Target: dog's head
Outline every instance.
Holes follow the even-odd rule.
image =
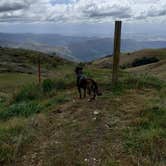
[[[75,71],[76,75],[77,75],[83,72],[83,68],[78,66],[75,68]]]

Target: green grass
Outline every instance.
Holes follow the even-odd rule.
[[[44,109],[44,110],[48,110],[49,108],[56,107],[57,106],[65,103],[71,101],[71,96],[64,94],[66,93],[62,93],[60,94],[59,94],[49,99],[47,99],[41,103],[41,104]]]
[[[0,142],[0,164],[4,161],[8,162],[12,160],[15,146],[15,142],[17,142],[19,136],[23,131],[26,125],[23,119],[29,120],[30,118],[40,112],[46,113],[56,109],[59,106],[67,102],[71,102],[74,95],[75,82],[74,67],[65,65],[56,67],[55,74],[49,79],[45,79],[40,86],[34,83],[36,76],[21,74],[0,74],[0,86],[4,92],[13,93],[13,89],[17,91],[12,100],[0,98],[0,138],[2,138]],[[114,110],[120,101],[120,96],[125,94],[126,91],[130,89],[138,90],[153,89],[159,96],[157,101],[150,101],[151,106],[141,111],[138,125],[129,126],[129,128],[124,131],[124,146],[127,153],[134,156],[143,156],[148,158],[155,163],[163,161],[164,145],[166,137],[165,123],[166,119],[166,113],[164,106],[166,94],[164,82],[154,77],[147,75],[134,75],[121,71],[120,74],[119,83],[113,88],[111,84],[111,71],[107,69],[101,69],[86,67],[85,74],[90,77],[91,77],[97,81],[101,90],[104,91],[103,95],[99,100],[107,110],[107,104],[110,103],[109,109]],[[64,161],[68,157],[70,161],[73,159],[77,165],[86,164],[84,161],[84,156],[75,156],[76,152],[69,154],[73,149],[74,144],[71,144],[69,137],[76,140],[79,133],[78,129],[82,128],[82,124],[78,124],[75,122],[71,123],[72,119],[72,115],[65,121],[69,122],[66,125],[69,130],[63,131],[68,142],[60,147],[48,147],[56,151],[62,149],[63,155],[59,156],[59,160],[56,158],[52,158],[48,163],[55,162],[59,163]],[[85,129],[80,131],[80,137],[91,136],[93,137],[93,129],[100,124],[95,123],[91,124],[91,117],[79,115],[77,118],[90,118],[88,121],[89,125],[85,126]],[[110,165],[114,166],[118,165],[118,162],[108,158],[103,160],[103,165]],[[18,120],[17,124],[6,128],[4,126],[16,118]],[[65,122],[62,118],[60,122],[64,128]],[[77,116],[77,107],[74,110],[73,115]],[[88,109],[91,111],[89,103],[88,106],[82,109]],[[119,101],[114,100],[117,96]],[[78,109],[78,114],[81,109]],[[84,120],[80,122],[84,123]],[[100,121],[97,117],[98,122]],[[75,138],[73,135],[75,133]],[[80,108],[79,104],[78,108]]]
[[[42,90],[40,86],[36,84],[31,84],[27,85],[21,88],[13,97],[13,102],[19,102],[26,101],[30,101],[38,99],[41,97],[42,97]]]
[[[135,155],[143,161],[143,159],[147,160],[150,164],[159,164],[166,163],[165,157],[166,153],[166,123],[165,125],[166,119],[166,108],[165,104],[166,98],[166,86],[165,82],[160,80],[157,78],[151,76],[145,75],[140,75],[135,77],[130,76],[129,82],[128,86],[133,88],[150,89],[154,88],[157,92],[157,96],[154,98],[148,101],[147,106],[144,110],[140,110],[139,116],[134,118],[138,118],[138,122],[127,129],[125,131],[125,142],[124,146],[127,151],[130,155]],[[134,78],[135,86],[132,82],[133,79]],[[136,78],[139,78],[136,82]],[[143,165],[146,163],[142,163]]]
[[[38,103],[26,102],[21,102],[23,103],[18,103],[10,105],[10,106],[2,111],[0,111],[0,120],[7,120],[13,117],[28,117],[36,113],[39,113],[42,108],[41,107]]]
[[[140,114],[139,124],[132,126],[125,131],[125,144],[124,146],[127,151],[130,155],[134,155],[138,157],[139,158],[146,158],[150,160],[148,161],[154,164],[154,165],[158,163],[166,162],[165,158],[166,152],[166,143],[165,145],[166,139],[166,123],[165,125],[166,119],[166,107],[162,107],[154,106],[154,107],[147,109],[143,110]]]
[[[15,150],[18,139],[20,134],[23,132],[25,124],[25,120],[23,119],[18,118],[5,122],[0,122],[0,155],[0,164],[5,165],[6,163],[6,165],[12,162],[14,155]]]
[[[155,89],[159,91],[165,87],[166,87],[166,83],[163,81],[153,76],[147,75],[148,74],[142,75],[136,75],[124,73],[117,84],[117,85],[113,86],[115,87],[111,86],[110,86],[112,91],[114,95],[120,95],[126,91],[126,90],[131,89]]]
[[[29,84],[33,82],[36,82],[37,81],[37,77],[33,75],[17,73],[4,73],[2,74],[1,72],[0,77],[0,86],[1,92],[9,93],[13,92],[17,90],[21,87],[27,84]]]

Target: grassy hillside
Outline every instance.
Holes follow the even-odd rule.
[[[111,70],[107,68],[100,68],[95,65],[85,65],[85,71],[86,75],[95,79],[98,83],[103,95],[92,102],[88,102],[88,98],[80,100],[78,97],[77,90],[75,86],[75,79],[74,72],[75,64],[61,59],[58,63],[55,58],[56,66],[47,66],[47,61],[43,60],[42,68],[47,71],[47,75],[43,74],[41,86],[36,83],[36,72],[31,74],[16,72],[6,72],[0,73],[0,141],[0,165],[37,166],[35,165],[48,166],[60,165],[65,166],[74,166],[79,165],[83,166],[90,165],[114,166],[121,165],[129,166],[138,165],[149,166],[153,165],[158,166],[162,166],[166,165],[166,128],[165,124],[166,118],[166,82],[158,77],[147,74],[135,73],[124,70],[120,70],[120,75],[119,82],[116,87],[111,87]],[[26,65],[36,67],[36,64],[28,61],[22,61],[17,58],[17,60]]]
[[[39,56],[40,58],[41,64],[43,69],[43,73],[48,71],[46,69],[55,68],[60,65],[70,64],[72,63],[68,61],[57,56],[50,56],[50,55],[39,52],[21,49],[2,48],[1,46],[0,51],[0,72],[16,72],[23,73],[34,74],[36,71],[36,66],[38,63]]]
[[[130,53],[121,54],[120,63],[121,68],[126,69],[126,71],[140,73],[149,73],[153,75],[155,75],[160,78],[165,79],[166,63],[166,51],[165,47],[164,49],[147,49]],[[103,68],[112,68],[112,64],[113,58],[108,56],[109,57],[102,58],[93,62],[92,64],[98,67]],[[138,66],[135,65],[137,62]],[[145,64],[143,63],[141,62],[145,62]]]

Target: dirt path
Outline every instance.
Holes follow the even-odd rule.
[[[90,166],[121,165],[125,166],[136,165],[132,157],[127,154],[124,149],[123,134],[125,129],[136,122],[136,120],[140,112],[146,106],[146,100],[153,94],[149,94],[143,91],[138,92],[133,90],[134,91],[129,91],[123,95],[114,97],[104,96],[91,103],[87,102],[87,100],[80,100],[68,103],[53,110],[46,114],[41,114],[32,120],[31,121],[29,131],[34,134],[32,141],[21,147],[19,156],[16,165],[21,166],[67,166],[86,165]]]

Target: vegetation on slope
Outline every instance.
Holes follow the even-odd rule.
[[[29,50],[19,49],[5,48],[1,47],[0,50],[0,72],[4,73],[5,72],[17,72],[21,73],[34,74],[37,72],[36,67],[40,57],[40,61],[43,69],[42,72],[42,73],[47,74],[48,70],[55,68],[60,65],[71,64],[73,63],[69,61],[61,58],[57,56],[50,56],[50,55],[39,52]]]
[[[166,49],[145,49],[143,50],[130,53],[123,53],[121,56],[120,62],[120,66],[123,68],[131,67],[135,67],[134,63],[138,61],[141,62],[137,65],[135,66],[139,66],[149,64],[155,62],[162,61],[166,59]],[[102,58],[97,60],[92,63],[93,64],[99,67],[104,68],[110,68],[112,67],[112,63],[113,59],[111,56],[106,56],[108,57]]]

